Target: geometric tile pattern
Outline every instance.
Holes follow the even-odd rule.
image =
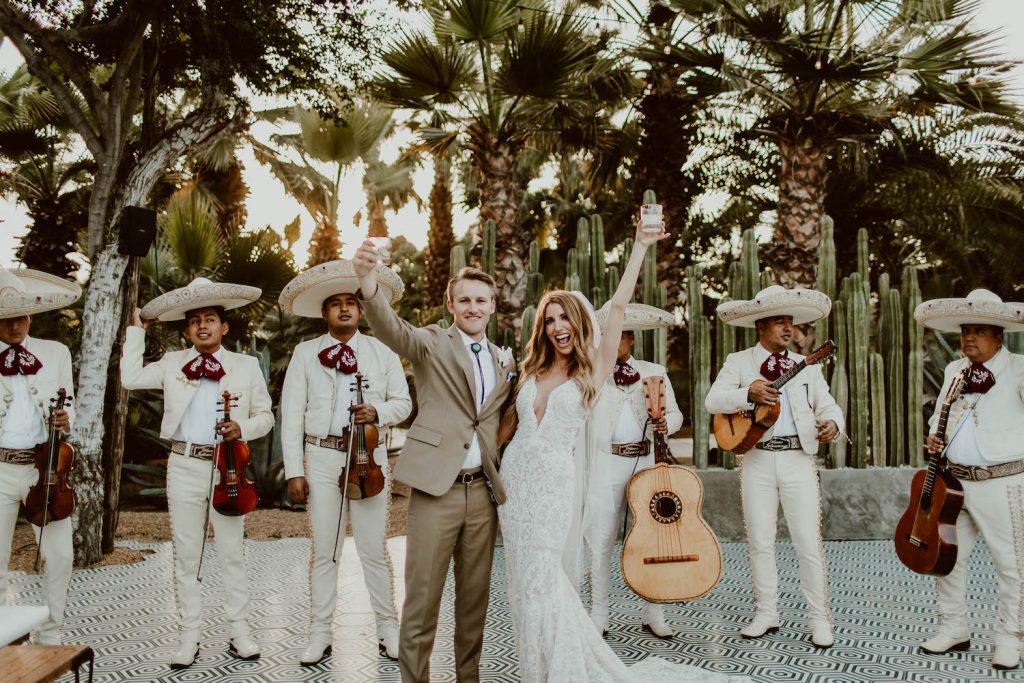
[[[744,543],[723,543],[725,565],[722,580],[710,595],[686,605],[666,605],[666,617],[678,633],[673,641],[651,639],[640,629],[640,605],[618,576],[613,577],[611,630],[607,641],[622,660],[635,663],[650,654],[727,673],[750,676],[754,681],[803,681],[819,683],[914,681],[925,683],[1024,681],[1024,671],[996,672],[989,666],[996,595],[994,571],[987,551],[981,542],[973,555],[968,604],[973,637],[970,652],[933,657],[918,653],[917,645],[934,628],[934,587],[931,579],[910,573],[897,561],[889,541],[826,542],[837,641],[832,649],[820,652],[810,646],[793,548],[788,543],[779,543],[781,630],[756,642],[743,640],[736,633],[753,611]],[[305,538],[244,544],[251,578],[254,634],[263,651],[257,662],[235,661],[226,651],[228,636],[220,604],[220,575],[215,547],[209,546],[204,564],[209,570],[202,586],[205,623],[200,657],[192,668],[172,673],[165,664],[176,647],[170,544],[124,544],[156,551],[139,564],[76,571],[72,578],[64,634],[65,641],[91,644],[96,654],[96,681],[400,681],[397,663],[378,657],[374,636],[374,623],[353,542],[345,543],[339,580],[339,608],[334,630],[333,656],[315,668],[300,668],[296,661],[304,648],[308,613],[307,565],[310,544]],[[505,586],[503,549],[496,551],[481,676],[484,681],[517,681],[515,654]],[[452,585],[446,591],[432,668],[434,680],[452,681]],[[11,601],[40,603],[39,578],[33,575],[11,574]],[[398,600],[401,605],[404,537],[389,540],[397,574]]]

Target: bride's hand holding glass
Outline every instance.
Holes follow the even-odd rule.
[[[655,225],[651,225],[650,220],[650,216],[646,217],[647,223],[642,215],[638,212],[636,226],[635,243],[645,249],[656,242],[669,237],[669,235],[665,230],[665,218],[663,214],[659,223]]]

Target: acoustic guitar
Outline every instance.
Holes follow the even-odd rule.
[[[905,566],[916,573],[943,577],[950,573],[956,564],[958,549],[955,523],[964,501],[964,494],[962,484],[940,465],[943,456],[941,452],[930,455],[927,468],[916,473],[912,481],[909,507],[897,524],[894,539],[897,556]],[[936,434],[944,442],[949,411],[966,384],[968,368],[954,379],[946,393],[939,415]]]
[[[701,514],[704,492],[700,478],[689,468],[675,464],[663,435],[654,431],[655,466],[635,473],[627,484],[627,501],[634,521],[624,540],[621,558],[622,575],[626,583],[637,595],[650,602],[678,602],[698,598],[710,592],[719,581],[722,570],[722,554],[717,538]],[[664,377],[654,376],[643,379],[649,417],[647,424],[661,420],[664,408]]]
[[[754,409],[725,414],[715,414],[713,424],[716,441],[719,448],[741,454],[745,453],[755,446],[775,423],[780,415],[781,403],[770,405],[755,405]],[[832,340],[828,340],[788,371],[769,384],[778,391],[807,366],[826,362],[835,355],[836,347]],[[751,386],[768,383],[765,379],[757,379]]]

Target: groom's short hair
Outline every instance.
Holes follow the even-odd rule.
[[[446,297],[448,301],[452,301],[452,294],[454,285],[461,281],[470,280],[482,282],[486,284],[491,290],[492,300],[495,296],[495,280],[487,273],[479,269],[472,267],[463,267],[458,273],[449,280],[446,289]]]

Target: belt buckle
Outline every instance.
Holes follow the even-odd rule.
[[[780,437],[774,436],[765,443],[765,450],[776,452],[786,450],[787,444],[786,440]]]
[[[979,467],[973,470],[973,479],[977,481],[982,481],[990,479],[992,477],[992,473],[988,469]]]
[[[460,473],[456,476],[456,483],[467,484],[472,482],[474,478],[474,473]]]

